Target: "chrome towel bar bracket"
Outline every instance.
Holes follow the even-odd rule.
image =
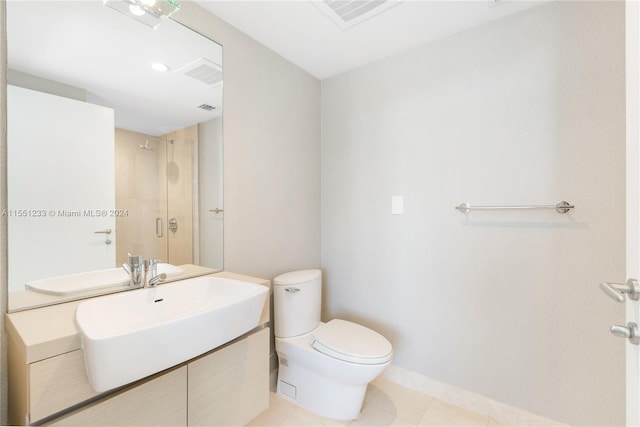
[[[501,210],[524,209],[555,209],[558,213],[562,214],[566,213],[575,208],[575,206],[565,201],[560,201],[553,205],[530,205],[508,206],[473,206],[465,202],[464,202],[454,208],[458,210],[463,213],[467,213],[473,210]]]

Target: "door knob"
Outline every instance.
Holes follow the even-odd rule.
[[[640,330],[637,324],[633,322],[628,322],[626,327],[618,325],[614,325],[610,327],[610,332],[614,335],[620,337],[627,338],[631,344],[636,345],[640,344]]]
[[[112,232],[112,229],[108,228],[103,230],[94,231],[94,234],[105,234],[105,244],[110,245],[112,242],[109,236]]]
[[[633,279],[629,279],[625,284],[603,282],[599,284],[599,285],[603,292],[616,301],[622,304],[625,300],[625,294],[628,295],[631,300],[638,300],[640,297],[640,286],[637,280]]]

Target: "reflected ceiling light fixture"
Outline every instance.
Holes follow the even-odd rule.
[[[103,0],[103,4],[123,14],[133,18],[154,29],[158,27],[164,20],[180,9],[180,4],[174,0]]]
[[[156,62],[151,65],[152,69],[159,72],[166,72],[170,70],[170,67],[167,65],[162,63]]]

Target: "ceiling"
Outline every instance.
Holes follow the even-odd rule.
[[[222,63],[222,47],[170,19],[155,30],[102,5],[102,0],[76,1],[21,1],[7,1],[8,60],[10,69],[86,90],[86,101],[114,108],[117,127],[156,136],[219,116],[222,112],[222,84],[206,86],[202,82],[186,76],[184,70],[200,58],[205,58],[218,65]],[[345,30],[321,11],[322,0],[244,1],[193,0],[197,3],[319,79],[323,79],[426,43],[543,3],[545,1],[487,0],[460,1],[374,0],[380,3],[393,4],[389,8]],[[155,61],[167,63],[172,71],[159,74],[148,67]],[[212,111],[204,111],[197,108],[201,103],[217,107]]]
[[[324,79],[478,25],[542,4],[547,1],[485,0],[462,1],[458,0],[415,0],[395,1],[396,5],[344,31],[318,7],[322,0],[248,1],[193,0],[198,4],[319,79]]]

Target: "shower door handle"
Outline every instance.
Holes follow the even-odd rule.
[[[156,237],[163,237],[163,226],[162,219],[161,217],[157,217],[156,220]]]

